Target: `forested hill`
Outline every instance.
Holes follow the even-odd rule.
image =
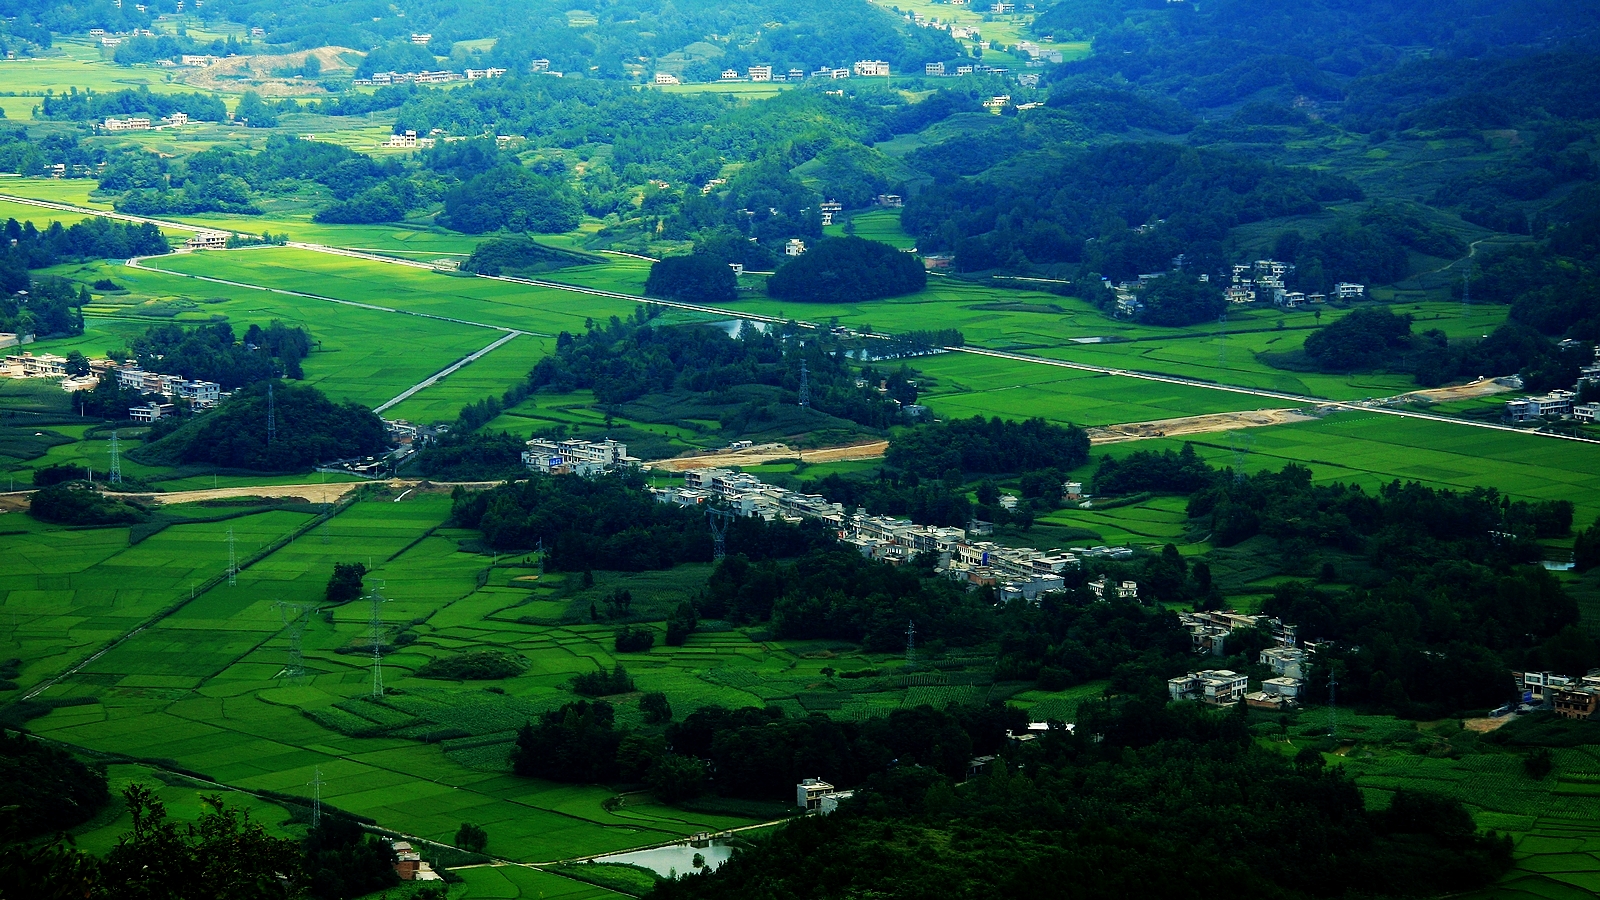
[[[462,3],[451,0],[416,0],[405,5],[404,16],[373,16],[373,5],[361,0],[332,0],[326,3],[286,4],[272,0],[212,0],[200,13],[266,28],[268,42],[300,49],[332,44],[364,49],[407,44],[413,32],[431,33],[430,50],[449,56],[453,42],[497,37],[493,47],[476,55],[472,64],[502,66],[523,71],[534,58],[549,59],[552,69],[603,78],[626,78],[628,64],[687,50],[690,76],[715,78],[722,68],[762,63],[813,70],[822,64],[845,65],[856,59],[883,59],[901,68],[919,68],[927,61],[953,59],[964,54],[946,32],[914,28],[886,10],[862,0],[683,0],[671,3],[625,2],[595,5],[593,11],[547,0],[511,0],[501,3]]]

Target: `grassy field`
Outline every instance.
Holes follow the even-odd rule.
[[[108,63],[109,52],[86,42],[62,40],[39,57],[22,57],[11,60],[0,60],[0,93],[15,94],[31,92],[34,96],[0,96],[0,106],[8,119],[29,120],[44,91],[64,93],[73,88],[104,93],[127,89],[147,88],[154,92],[189,92],[191,88],[175,81],[170,75],[146,68],[119,68]]]
[[[1516,743],[1506,747],[1483,741],[1478,733],[1463,730],[1461,721],[1413,722],[1340,710],[1336,721],[1341,741],[1337,753],[1324,753],[1324,759],[1353,777],[1371,805],[1383,806],[1396,788],[1427,789],[1458,798],[1467,805],[1480,827],[1509,835],[1514,841],[1514,867],[1497,885],[1465,896],[1487,900],[1590,898],[1600,891],[1600,866],[1594,854],[1600,851],[1600,797],[1594,786],[1600,777],[1600,747],[1586,743],[1555,750],[1555,773],[1541,780],[1525,775]],[[1328,711],[1320,708],[1299,712],[1285,734],[1266,722],[1255,726],[1263,743],[1291,756],[1305,746],[1322,746],[1328,731]],[[1532,723],[1514,722],[1504,727],[1513,732]]]

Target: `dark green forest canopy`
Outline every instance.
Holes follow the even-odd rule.
[[[796,327],[769,328],[741,327],[736,338],[720,328],[702,325],[658,326],[642,307],[630,322],[614,317],[604,325],[597,323],[581,336],[563,332],[557,339],[557,353],[540,360],[528,377],[529,388],[566,392],[582,388],[592,389],[599,403],[612,406],[671,391],[686,391],[694,395],[714,396],[748,385],[762,385],[778,389],[785,404],[797,402],[802,363],[806,366],[813,409],[870,428],[884,428],[901,420],[901,404],[916,402],[917,394],[902,372],[892,393],[879,394],[828,339],[808,336],[803,346]]]
[[[135,453],[152,464],[202,463],[260,471],[291,471],[324,462],[384,454],[388,449],[388,440],[381,420],[371,410],[353,403],[335,403],[313,387],[281,382],[261,382],[241,389],[214,410],[192,419]],[[272,403],[276,427],[275,438],[268,440],[268,384],[274,391]]]
[[[588,73],[597,78],[625,78],[624,65],[642,57],[658,58],[700,41],[716,41],[723,54],[699,65],[700,77],[715,77],[722,67],[767,63],[812,71],[822,64],[843,65],[856,59],[885,59],[901,70],[920,69],[925,62],[954,59],[965,54],[945,32],[919,28],[864,0],[731,0],[685,0],[666,5],[630,2],[594,7],[595,28],[574,29],[561,5],[531,0],[476,4],[420,0],[406,4],[406,17],[373,16],[369,4],[354,0],[290,6],[265,0],[214,0],[202,9],[203,15],[267,27],[269,44],[305,48],[334,44],[365,50],[409,44],[410,35],[420,29],[433,35],[428,49],[449,56],[454,41],[496,38],[492,47],[470,57],[471,64],[504,66],[522,72],[534,58],[549,59],[552,70]]]
[[[1368,809],[1354,782],[1314,758],[1294,761],[1254,743],[1239,712],[1206,712],[1191,704],[1135,701],[1086,709],[1075,733],[1054,729],[1028,747],[1005,750],[983,775],[965,780],[934,757],[869,777],[836,813],[795,821],[739,854],[712,875],[662,881],[653,898],[854,897],[865,891],[881,896],[1056,897],[1070,884],[1073,897],[1157,896],[1178,898],[1408,896],[1469,889],[1491,881],[1510,866],[1510,839],[1477,833],[1469,813],[1454,799],[1400,790],[1386,808]],[[910,736],[930,734],[927,726],[890,719]],[[679,729],[673,746],[692,746],[692,736]]]
[[[801,255],[786,260],[767,281],[766,290],[773,298],[803,302],[847,303],[880,299],[914,293],[926,287],[927,275],[920,258],[889,245],[856,237],[830,238],[822,239]]]

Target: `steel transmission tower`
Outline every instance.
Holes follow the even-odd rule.
[[[320,825],[321,816],[320,793],[323,782],[319,766],[314,769],[314,780],[308,783],[313,787],[313,798],[312,827],[316,827]]]
[[[801,377],[798,395],[798,405],[802,408],[810,408],[811,402],[808,373],[808,369],[806,361],[802,359],[801,370]]]
[[[1336,679],[1330,673],[1329,690],[1329,737],[1333,739],[1337,739],[1336,715],[1336,690],[1338,683]]]
[[[110,461],[109,484],[122,484],[122,478],[120,464],[119,442],[117,432],[114,430],[111,435],[109,449]]]
[[[289,639],[288,660],[281,676],[292,681],[302,678],[305,674],[302,651],[302,637],[308,622],[310,610],[307,606],[279,601],[277,605]]]
[[[907,637],[906,654],[906,660],[907,668],[914,668],[915,664],[915,626],[914,621],[908,621],[908,627],[906,633]]]
[[[373,676],[371,693],[373,697],[382,697],[384,693],[382,670],[382,650],[383,622],[381,614],[381,605],[387,601],[378,589],[374,589],[371,595],[372,605],[371,617],[372,637],[372,662]]]
[[[275,406],[273,388],[272,384],[269,382],[267,390],[267,441],[269,445],[275,442],[276,432]]]
[[[708,517],[714,544],[714,561],[720,561],[726,556],[726,535],[729,521],[733,516],[732,511],[712,508],[708,510]]]
[[[228,555],[227,580],[229,586],[236,586],[237,582],[238,566],[234,531],[230,525],[227,533],[228,541]]]

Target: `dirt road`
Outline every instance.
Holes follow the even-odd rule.
[[[1088,428],[1091,444],[1098,445],[1164,437],[1171,437],[1275,425],[1310,420],[1316,418],[1300,409],[1263,409],[1243,412],[1213,414],[1137,423],[1132,423]]]
[[[781,443],[767,443],[737,450],[730,450],[652,461],[647,464],[654,469],[678,472],[696,468],[750,466],[786,459],[801,459],[809,463],[832,462],[875,459],[883,456],[888,446],[888,441],[874,441],[858,444],[808,450],[797,450]]]

